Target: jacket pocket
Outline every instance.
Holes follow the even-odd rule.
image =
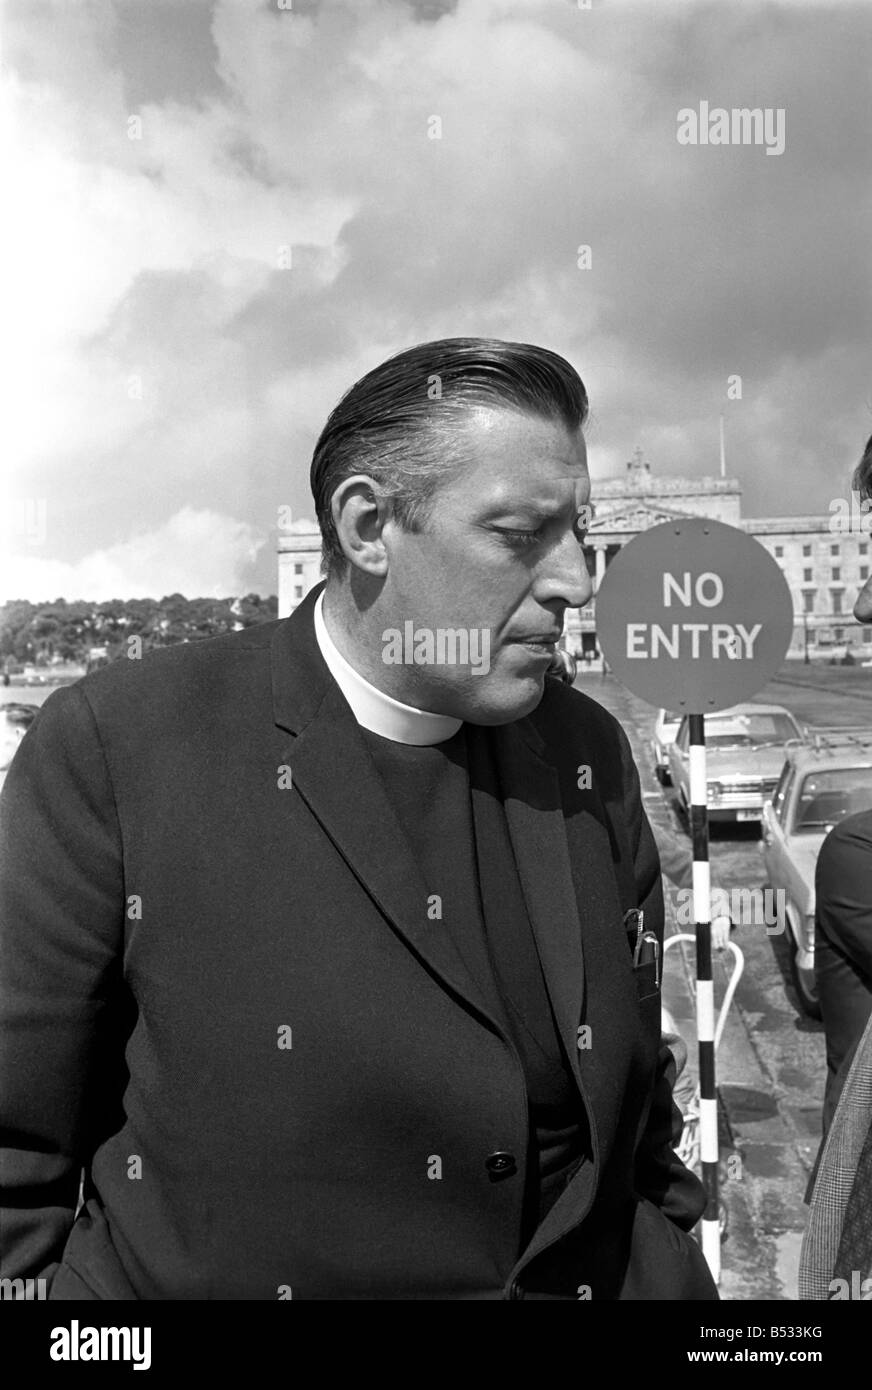
[[[49,1291],[49,1298],[58,1300],[75,1299],[122,1301],[137,1301],[137,1295],[130,1284],[113,1243],[104,1211],[96,1199],[92,1197],[79,1212],[66,1243],[60,1265]]]
[[[696,1241],[667,1217],[660,1208],[647,1198],[638,1198],[634,1214],[629,1258],[623,1283],[618,1296],[620,1300],[677,1300],[686,1301],[717,1300],[719,1296],[706,1262]]]

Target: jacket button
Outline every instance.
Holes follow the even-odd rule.
[[[517,1174],[517,1165],[514,1155],[505,1151],[495,1151],[485,1161],[485,1167],[489,1174],[491,1181],[498,1181]]]

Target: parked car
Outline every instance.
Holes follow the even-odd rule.
[[[803,1011],[813,1017],[820,1017],[814,973],[815,866],[824,837],[845,816],[872,808],[872,730],[811,730],[808,744],[789,749],[780,779],[771,800],[764,808],[761,846],[768,886],[775,890],[779,926],[790,944],[792,976]]]
[[[709,820],[716,822],[760,821],[764,803],[773,793],[785,760],[785,746],[792,740],[802,741],[805,734],[788,710],[776,705],[745,703],[705,717],[707,802]],[[689,745],[689,716],[684,716],[668,753],[670,774],[680,813],[687,815],[690,802]]]
[[[652,740],[652,748],[655,777],[664,788],[671,785],[668,755],[668,749],[674,741],[682,720],[683,715],[660,708],[656,716]]]

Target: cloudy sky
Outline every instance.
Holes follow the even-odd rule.
[[[9,352],[2,597],[85,598],[274,592],[277,508],[312,514],[307,472],[313,443],[334,400],[363,372],[402,346],[441,336],[481,334],[538,342],[564,353],[582,374],[593,402],[588,446],[595,478],[619,472],[637,445],[661,474],[716,474],[719,412],[726,413],[728,472],[743,483],[745,516],[823,511],[848,488],[848,475],[872,426],[870,229],[872,225],[872,7],[867,3],[633,3],[623,0],[395,0],[6,0],[2,12],[6,206],[0,262]],[[784,109],[786,148],[678,144],[677,111],[708,106]],[[741,376],[742,400],[727,400],[729,376]],[[579,268],[578,246],[591,246],[590,269]]]

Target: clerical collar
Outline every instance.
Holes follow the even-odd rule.
[[[422,746],[438,744],[453,736],[461,726],[462,720],[456,717],[424,711],[404,704],[376,688],[351,666],[335,645],[327,630],[323,616],[323,589],[315,602],[314,619],[316,639],[325,662],[360,726],[391,741],[409,745]]]

